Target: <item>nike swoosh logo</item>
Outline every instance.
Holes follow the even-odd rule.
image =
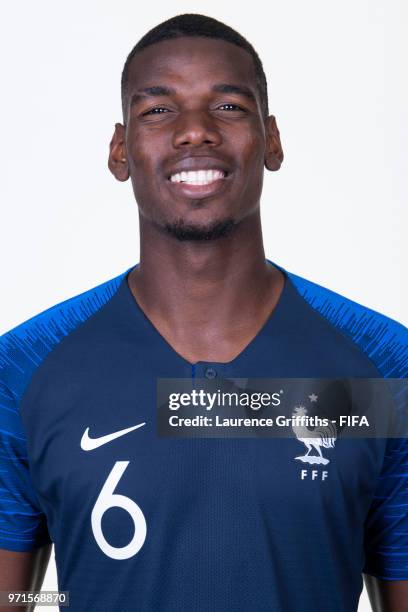
[[[85,451],[89,451],[99,447],[111,441],[132,431],[145,425],[144,422],[137,425],[109,434],[96,438],[89,438],[89,427],[86,428],[80,442],[81,449]]]

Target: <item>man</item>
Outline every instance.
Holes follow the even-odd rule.
[[[259,58],[250,44],[228,26],[205,16],[186,14],[166,21],[146,34],[128,56],[122,75],[123,124],[117,123],[110,145],[109,168],[118,181],[131,180],[140,215],[140,262],[116,278],[43,312],[6,334],[2,340],[0,560],[2,590],[40,588],[52,541],[55,545],[59,590],[69,592],[71,610],[110,610],[222,612],[356,612],[365,572],[375,611],[398,612],[408,611],[408,515],[406,509],[406,465],[408,453],[404,440],[363,439],[353,446],[343,439],[331,450],[332,476],[301,477],[298,439],[158,437],[155,388],[158,379],[297,378],[401,378],[407,375],[407,331],[396,322],[298,276],[265,259],[259,210],[264,168],[276,172],[284,160],[278,127],[268,108],[266,80]]]

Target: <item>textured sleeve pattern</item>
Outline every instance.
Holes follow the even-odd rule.
[[[296,275],[289,274],[299,292],[310,305],[340,331],[354,342],[375,366],[379,377],[387,379],[393,392],[395,412],[400,424],[397,437],[389,438],[386,443],[386,450],[374,497],[366,519],[364,544],[365,548],[365,564],[362,571],[385,580],[408,580],[408,428],[406,427],[408,406],[408,331],[406,327],[384,315],[365,307],[334,292]]]
[[[10,391],[2,385],[0,389],[0,548],[16,551],[28,551],[51,542],[47,529],[46,518],[40,508],[30,477],[29,468],[27,458],[26,441],[19,413],[15,406]]]
[[[384,580],[408,580],[408,440],[400,438],[388,439],[387,450],[382,471],[375,496],[366,521],[365,540],[365,554],[366,560],[363,572]]]
[[[2,336],[0,340],[0,548],[16,551],[29,551],[51,542],[45,514],[42,510],[31,478],[29,460],[27,453],[27,438],[19,408],[21,400],[34,373],[51,351],[69,334],[101,308],[113,296],[127,272],[79,295],[60,303],[28,320]]]

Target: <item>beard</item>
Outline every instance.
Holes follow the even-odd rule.
[[[220,221],[216,221],[206,226],[202,226],[186,223],[181,219],[180,219],[172,223],[167,223],[164,227],[166,232],[180,241],[209,241],[227,237],[231,234],[237,223],[232,219],[227,219]]]

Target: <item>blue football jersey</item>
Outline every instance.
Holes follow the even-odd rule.
[[[407,329],[401,324],[276,265],[283,273],[286,281],[277,305],[260,331],[236,358],[227,363],[188,362],[168,344],[137,304],[126,281],[131,268],[119,276],[49,309],[2,335],[0,349],[0,547],[11,551],[27,551],[54,542],[59,591],[69,591],[70,611],[81,612],[99,610],[120,612],[356,612],[363,584],[362,572],[387,580],[408,580],[408,444],[405,438],[340,439],[330,451],[329,477],[302,477],[299,462],[293,461],[301,446],[296,437],[267,439],[262,437],[201,438],[165,437],[157,435],[156,385],[159,378],[406,378],[408,367]]]

